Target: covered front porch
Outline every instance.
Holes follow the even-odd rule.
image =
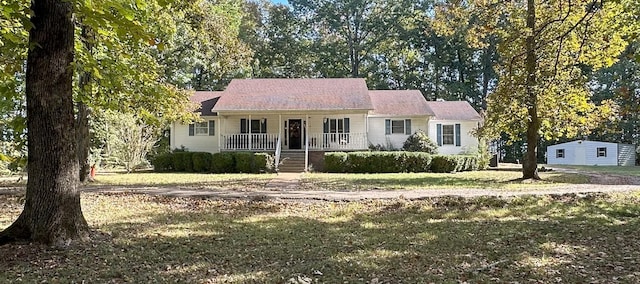
[[[219,150],[224,151],[278,151],[282,150],[299,151],[344,151],[363,150],[368,148],[368,141],[366,131],[366,114],[329,114],[325,115],[317,114],[287,113],[289,114],[273,114],[227,115],[221,117],[221,129],[219,139]]]

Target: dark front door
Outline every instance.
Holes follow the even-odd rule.
[[[300,119],[290,119],[289,122],[289,149],[302,149],[302,130],[303,132],[302,125],[302,120]]]

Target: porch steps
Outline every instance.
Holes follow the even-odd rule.
[[[280,159],[281,159],[281,163],[278,168],[280,172],[304,172],[305,168],[305,153],[297,151],[282,151]]]

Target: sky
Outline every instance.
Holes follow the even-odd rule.
[[[286,0],[271,0],[271,2],[278,4],[283,4],[288,5],[288,1]]]

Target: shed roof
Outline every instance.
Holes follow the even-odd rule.
[[[435,115],[435,119],[440,120],[467,120],[478,121],[483,119],[476,110],[466,101],[428,101],[427,104],[429,108]]]
[[[428,107],[427,102],[419,90],[373,90],[368,92],[374,109],[370,114],[377,115],[402,116],[430,116],[434,115],[433,111]]]
[[[211,109],[216,105],[220,98],[223,94],[223,92],[217,91],[197,91],[190,97],[190,101],[200,105],[196,112],[200,112],[202,116],[214,116],[218,114]]]
[[[272,110],[367,110],[373,109],[364,78],[327,78],[325,79],[233,79],[218,102],[214,107],[213,111]]]

